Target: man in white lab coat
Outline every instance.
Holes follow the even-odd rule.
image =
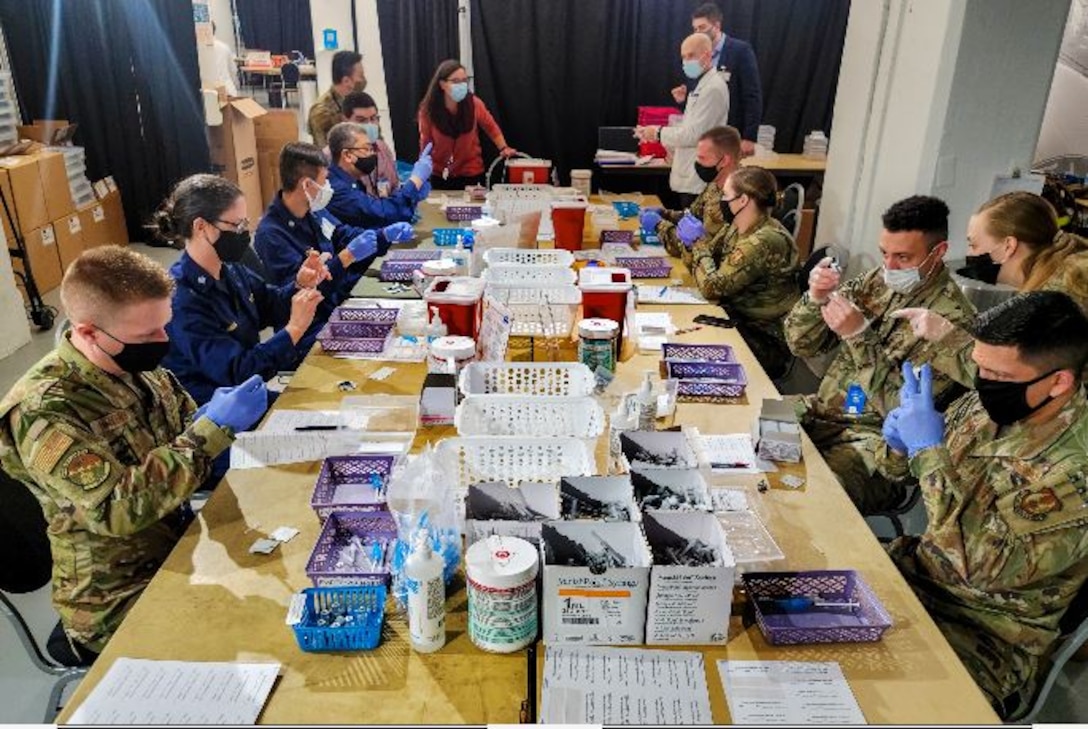
[[[726,125],[729,112],[729,93],[726,78],[712,67],[713,47],[708,37],[700,32],[687,37],[680,46],[684,73],[688,78],[699,79],[694,89],[688,96],[683,122],[678,126],[663,127],[653,126],[636,127],[636,134],[641,141],[659,141],[670,151],[672,158],[670,188],[680,196],[680,207],[688,207],[707,185],[697,175],[695,168],[696,146],[701,135],[712,128]]]
[[[224,85],[229,96],[237,96],[238,92],[236,84],[236,67],[230,46],[218,38],[213,36],[214,72],[213,86]],[[213,22],[213,35],[217,27]]]

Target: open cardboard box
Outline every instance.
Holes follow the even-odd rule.
[[[466,544],[470,545],[491,535],[518,537],[535,545],[539,544],[542,523],[560,519],[557,489],[555,483],[535,482],[525,482],[513,489],[504,482],[491,482],[469,486],[466,499],[466,520],[465,524]]]
[[[736,565],[720,524],[713,514],[702,512],[647,511],[643,517],[643,527],[653,555],[646,626],[646,644],[724,644],[727,640]],[[676,563],[699,553],[707,560],[707,564],[691,565]]]
[[[639,521],[641,516],[634,498],[633,488],[629,476],[586,476],[584,477],[562,477],[560,484],[560,509],[562,518],[566,520],[581,520],[615,522]]]
[[[541,549],[544,567],[542,601],[544,621],[543,638],[549,644],[586,644],[593,645],[640,644],[644,639],[651,556],[640,526],[630,522],[560,522],[544,522],[541,531]]]

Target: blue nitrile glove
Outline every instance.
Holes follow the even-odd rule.
[[[687,248],[691,248],[696,241],[705,235],[705,229],[701,221],[690,213],[686,213],[677,225],[677,232],[678,236]]]
[[[922,365],[920,377],[916,378],[911,365],[908,361],[903,367],[904,389],[908,394],[910,404],[901,408],[897,423],[899,435],[911,459],[920,451],[942,444],[944,438],[944,420],[942,415],[935,410],[932,391],[932,367],[928,364]]]
[[[655,231],[658,224],[662,219],[662,217],[659,211],[654,209],[644,209],[640,216],[640,225],[642,229],[651,232]]]
[[[421,153],[420,157],[414,164],[412,170],[412,175],[424,181],[429,180],[433,172],[433,161],[431,155],[432,147],[432,143],[428,143]]]
[[[414,232],[412,227],[409,223],[403,222],[398,222],[384,227],[382,231],[386,239],[391,243],[402,242],[411,240],[414,236]]]
[[[422,187],[418,190],[417,196],[419,200],[424,200],[429,197],[432,187],[429,179],[424,179]]]
[[[258,375],[254,375],[236,388],[219,388],[207,405],[204,414],[218,426],[228,428],[237,433],[246,430],[254,425],[267,410],[268,402],[267,388],[262,378]]]
[[[889,413],[885,419],[882,428],[882,434],[885,441],[893,450],[902,453],[906,453],[907,449],[899,432],[899,418],[902,412],[902,408],[896,408]]]
[[[212,400],[219,396],[232,390],[234,388],[228,387],[220,387],[215,390],[212,397],[209,401],[198,407],[193,416],[192,421],[194,422],[206,414],[207,409]]]
[[[373,230],[366,230],[348,243],[347,248],[348,251],[356,261],[363,260],[376,255],[378,249],[377,232]]]

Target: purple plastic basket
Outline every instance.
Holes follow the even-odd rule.
[[[709,362],[737,362],[732,346],[727,345],[692,344],[676,343],[666,343],[662,345],[663,359],[670,361]]]
[[[386,261],[382,263],[379,272],[379,280],[383,282],[395,282],[408,283],[412,281],[414,272],[422,268],[424,261]]]
[[[672,266],[668,259],[663,257],[616,257],[615,262],[616,266],[629,269],[633,278],[666,278],[672,275]]]
[[[626,230],[604,230],[600,232],[599,240],[602,245],[608,243],[619,243],[628,245],[632,245],[634,238],[634,231]]]
[[[448,205],[445,211],[446,219],[451,222],[456,222],[471,221],[482,217],[482,205]]]
[[[755,572],[742,575],[743,582],[755,609],[756,619],[767,642],[773,645],[789,645],[819,643],[877,642],[892,624],[889,614],[871,589],[854,570],[823,570],[800,572]],[[858,602],[857,608],[818,608],[804,612],[788,612],[775,610],[773,605],[768,605],[765,600],[791,597],[812,597],[832,602]]]
[[[419,262],[438,259],[442,256],[442,251],[435,249],[420,249],[400,249],[388,251],[384,259],[385,262],[402,262],[415,261]]]
[[[340,338],[326,335],[324,331],[317,339],[325,353],[332,353],[341,352],[350,353],[379,354],[384,352],[390,338],[387,334],[384,338]],[[391,335],[391,329],[388,334]]]
[[[679,379],[677,395],[678,400],[686,402],[731,400],[744,396],[747,384],[746,374],[742,365],[734,362],[703,362],[665,361],[667,377]]]
[[[378,323],[362,321],[346,321],[338,318],[338,312],[334,311],[330,317],[323,333],[323,337],[339,339],[386,339],[396,323]]]
[[[335,309],[331,318],[336,318],[340,321],[360,322],[393,325],[396,321],[399,312],[399,308],[357,307],[342,306]]]
[[[386,484],[397,458],[391,455],[360,455],[358,456],[335,456],[326,458],[322,465],[313,493],[310,504],[319,517],[323,521],[336,511],[378,511],[384,508]],[[373,476],[377,476],[379,480],[374,502],[360,503],[349,501],[334,501],[336,491],[339,486],[349,483],[368,483]]]
[[[350,586],[388,584],[390,575],[389,566],[397,533],[394,517],[387,511],[363,512],[335,511],[327,518],[307,564],[306,573],[316,587]],[[358,536],[366,546],[376,541],[385,545],[385,555],[383,568],[380,572],[366,573],[340,571],[335,568],[341,549],[348,545],[352,536]]]

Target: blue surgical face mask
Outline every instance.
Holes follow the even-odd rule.
[[[687,60],[683,62],[683,73],[690,79],[698,79],[703,73],[703,68],[701,64],[698,60]]]
[[[373,144],[378,141],[380,133],[380,129],[378,124],[371,122],[367,122],[361,124],[366,133],[371,144]]]
[[[932,250],[923,260],[918,267],[903,269],[889,269],[885,266],[883,272],[883,276],[886,286],[896,292],[902,294],[908,294],[914,291],[928,275],[924,276],[921,272],[921,267],[929,260]]]
[[[450,87],[450,95],[454,102],[459,103],[467,97],[469,91],[467,82],[462,82],[460,83],[453,83]]]

